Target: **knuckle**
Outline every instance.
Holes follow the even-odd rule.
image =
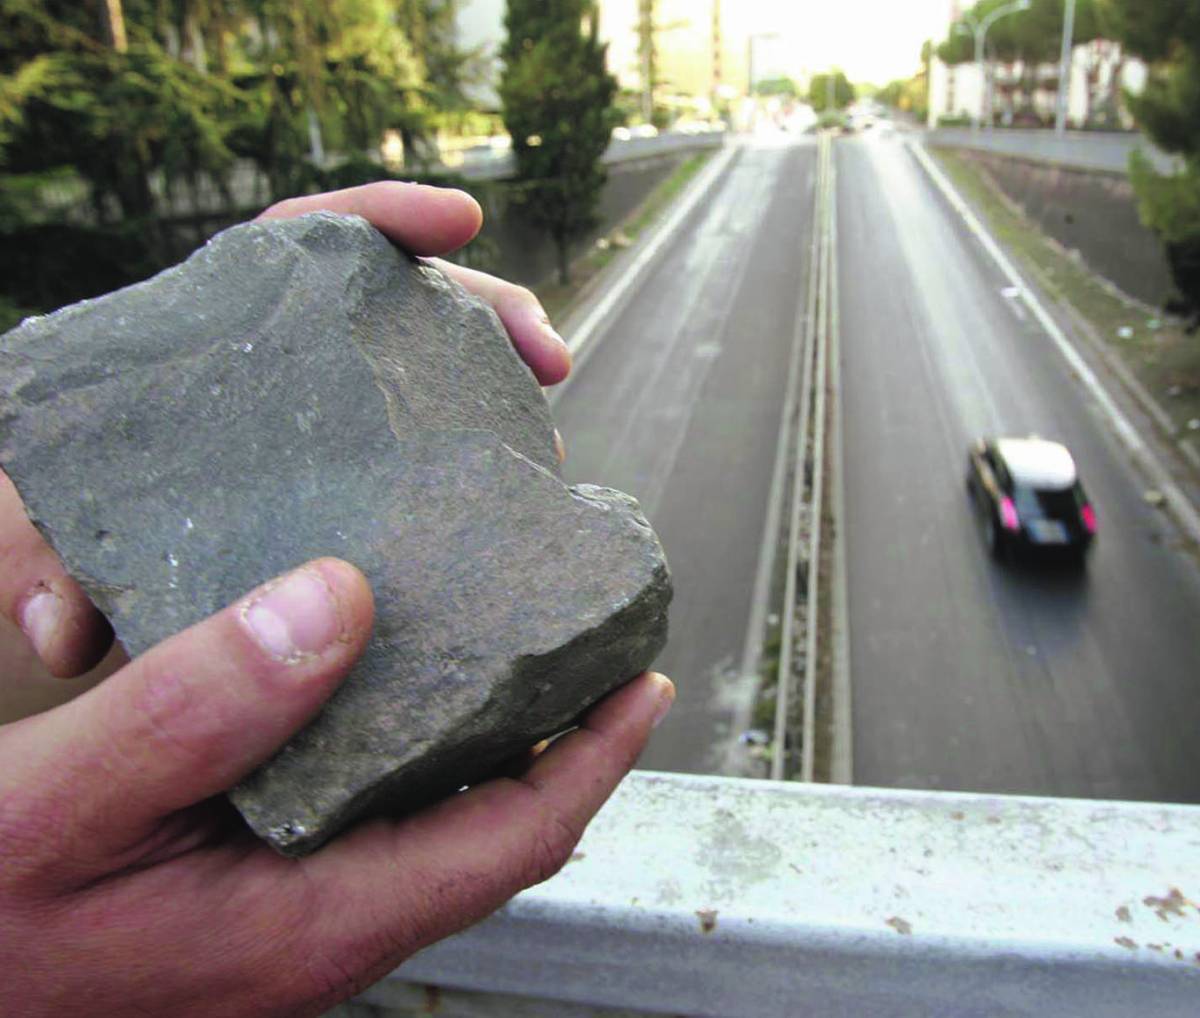
[[[540,310],[540,302],[534,293],[527,287],[518,284],[506,283],[503,293],[504,299],[516,305],[523,305]]]
[[[206,746],[208,741],[202,737],[210,723],[210,711],[201,704],[192,683],[174,665],[161,663],[146,658],[131,708],[134,729],[129,740],[140,756],[143,752],[189,764],[203,765],[207,760]]]
[[[553,806],[543,805],[539,819],[531,829],[532,844],[528,855],[529,861],[527,885],[541,883],[558,873],[568,861],[578,842],[582,832],[576,830]]]
[[[261,213],[261,217],[287,217],[291,215],[296,202],[296,198],[288,197],[275,202],[270,205]]]
[[[305,974],[311,992],[310,997],[325,1004],[333,1004],[354,995],[362,988],[354,953],[336,944],[320,950],[315,950],[307,955],[305,963]]]
[[[52,799],[33,797],[17,792],[4,792],[0,797],[0,882],[5,890],[12,890],[26,883],[30,876],[36,876],[45,860],[53,857],[60,840],[64,809]]]

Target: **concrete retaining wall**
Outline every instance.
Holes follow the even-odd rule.
[[[529,222],[528,218],[510,198],[505,187],[492,185],[477,189],[476,196],[484,207],[485,225],[475,251],[467,251],[467,259],[472,264],[510,280],[528,285],[538,284],[551,276],[556,268],[556,254],[551,240]],[[598,209],[599,225],[573,247],[577,255],[610,231],[631,213],[684,161],[705,145],[685,150],[678,150],[606,166],[608,177]]]
[[[1089,267],[1128,294],[1154,306],[1161,306],[1173,290],[1165,254],[1157,237],[1139,221],[1133,189],[1124,172],[1070,166],[1010,155],[955,147],[960,155],[986,170],[1009,198],[1019,205],[1043,230],[1066,248],[1077,251]]]

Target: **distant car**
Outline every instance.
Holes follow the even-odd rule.
[[[1019,551],[1039,555],[1068,555],[1081,559],[1094,541],[1097,531],[1096,513],[1079,480],[1074,460],[1064,445],[1036,437],[980,439],[971,444],[968,455],[967,487],[989,550],[997,560]]]

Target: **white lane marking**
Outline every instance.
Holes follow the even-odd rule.
[[[1174,482],[1168,472],[1109,394],[1095,374],[1026,284],[1011,262],[919,142],[909,142],[909,147],[918,161],[1010,283],[1021,290],[1020,297],[1104,414],[1129,453],[1163,494],[1173,515],[1192,540],[1200,542],[1200,513]]]
[[[665,222],[592,308],[580,324],[572,329],[567,339],[567,346],[577,361],[597,328],[613,310],[645,269],[669,240],[728,165],[737,149],[735,145],[726,145],[716,159],[705,168]]]
[[[1020,321],[1024,322],[1028,320],[1027,315],[1023,307],[1023,291],[1018,286],[1006,286],[1001,289],[1001,294],[1005,299],[1006,305]]]

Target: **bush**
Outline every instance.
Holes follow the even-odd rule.
[[[1139,216],[1145,225],[1156,232],[1164,244],[1173,281],[1179,297],[1171,303],[1171,310],[1184,315],[1190,320],[1189,329],[1195,329],[1200,322],[1200,171],[1195,162],[1188,160],[1180,172],[1168,175],[1158,173],[1143,152],[1136,150],[1130,156],[1130,178],[1138,199]]]

